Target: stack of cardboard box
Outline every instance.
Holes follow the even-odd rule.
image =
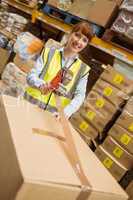
[[[96,83],[89,94],[88,95],[84,103],[77,113],[72,116],[71,121],[74,126],[77,130],[78,129],[81,134],[86,135],[86,137],[90,137],[95,140],[98,136],[101,140],[103,137],[103,131],[107,125],[113,118],[114,114],[116,114],[117,110],[120,110],[120,107],[123,102],[129,97],[127,93],[129,92],[128,90],[131,85],[131,81],[129,80],[110,66],[108,66],[104,71],[100,77],[100,78]]]
[[[102,161],[105,166],[118,181],[122,178],[125,173],[133,168],[133,99],[131,98],[124,109],[122,113],[116,122],[113,126],[108,133],[108,137],[105,140],[102,145],[97,148],[96,153],[96,154],[101,161]]]

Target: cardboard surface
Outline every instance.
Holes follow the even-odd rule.
[[[120,4],[124,1],[122,0],[114,0],[118,5],[122,5]]]
[[[84,104],[85,109],[86,108],[88,107],[93,109],[93,111],[94,109],[96,113],[100,115],[103,121],[108,122],[110,120],[111,120],[112,117],[115,113],[117,109],[115,106],[101,95],[96,92],[92,90],[91,91],[88,95]]]
[[[85,0],[82,0],[82,2],[79,0],[75,0],[71,6],[69,10],[69,14],[70,13],[77,16],[82,18],[84,19],[88,19],[88,12],[93,8],[94,4],[93,2]]]
[[[126,93],[127,92],[129,87],[131,87],[132,84],[133,86],[133,81],[132,81],[128,79],[122,74],[115,70],[113,67],[109,66],[108,66],[101,75],[100,78],[108,82],[116,87],[122,91]]]
[[[93,108],[91,106],[87,105],[87,107],[81,107],[79,111],[80,115],[89,123],[93,125],[98,132],[101,132],[104,128],[105,126],[108,122],[109,121],[103,120],[104,118],[102,115]]]
[[[0,73],[1,75],[3,71],[9,58],[9,56],[10,56],[8,51],[2,48],[0,48],[0,55],[2,59],[0,61]]]
[[[116,122],[118,124],[129,131],[129,132],[133,134],[133,115],[130,113],[125,109],[124,109],[122,113]]]
[[[125,107],[124,108],[123,112],[122,113],[116,122],[120,125],[126,129],[131,133],[133,134],[133,95],[128,101]]]
[[[117,5],[115,1],[104,0],[100,1],[99,0],[93,1],[84,0],[80,1],[81,0],[75,0],[71,7],[70,6],[69,12],[84,19],[86,19],[101,26],[106,27],[107,27],[111,20],[117,8]]]
[[[117,108],[124,100],[124,99],[122,95],[120,95],[120,90],[112,85],[113,84],[108,83],[108,82],[101,79],[99,79],[94,86],[93,89],[94,90],[101,94],[102,95],[109,101],[115,105]]]
[[[30,72],[33,67],[34,67],[35,63],[33,60],[25,60],[21,58],[17,53],[14,59],[14,62],[16,66],[22,70],[23,72],[28,73]]]
[[[100,146],[96,149],[95,153],[99,159],[108,170],[117,181],[120,181],[121,179],[128,170],[128,169],[123,166],[113,157],[101,146]]]
[[[110,136],[108,136],[105,140],[102,145],[104,149],[108,152],[119,162],[125,167],[129,169],[132,169],[133,165],[133,155],[131,154],[122,147]]]
[[[133,95],[128,101],[125,107],[124,108],[123,112],[122,113],[116,122],[120,125],[126,129],[131,133],[133,134]]]
[[[18,200],[35,200],[37,199],[42,200],[46,199],[53,200],[69,200],[67,199],[76,200],[81,190],[79,186],[80,182],[73,170],[71,165],[59,144],[59,141],[54,138],[45,135],[33,134],[32,128],[37,128],[49,131],[54,131],[63,137],[63,132],[60,123],[49,113],[41,110],[35,106],[23,100],[19,100],[8,96],[2,96],[0,104],[1,137],[0,142],[0,161],[1,165],[0,172],[0,199],[7,200],[12,200],[14,196]],[[126,194],[102,165],[98,160],[94,154],[80,137],[78,133],[71,127],[74,140],[84,172],[93,188],[90,187],[91,193],[88,199],[91,200],[115,200],[113,199],[122,200],[126,200],[128,199]]]
[[[84,135],[89,138],[93,138],[94,139],[98,137],[98,133],[97,129],[94,128],[88,121],[84,119],[80,113],[77,113],[73,115],[70,121],[71,121],[72,125],[77,129],[75,130],[78,130],[81,135]]]
[[[126,191],[128,194],[130,198],[129,199],[129,200],[133,200],[133,181],[131,181],[131,182],[126,189]]]
[[[128,152],[133,154],[133,134],[132,134],[125,129],[120,126],[117,124],[115,124],[110,130],[108,134],[112,136],[121,146],[125,148]]]
[[[112,20],[112,19],[116,13],[116,12],[118,8],[116,4],[117,3],[113,1],[105,0],[99,1],[97,0],[92,8],[93,9],[88,10],[88,20],[89,20],[99,25],[104,27],[108,27]]]

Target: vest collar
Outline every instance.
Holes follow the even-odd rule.
[[[60,47],[62,48],[59,48],[59,52],[61,52],[64,59],[64,47]],[[68,59],[75,60],[79,58],[79,57],[78,53],[77,55],[74,56]]]

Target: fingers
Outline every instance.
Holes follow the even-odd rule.
[[[60,116],[58,112],[53,112],[52,114],[56,119],[60,121]]]
[[[41,92],[41,93],[45,95],[52,91],[53,91],[53,90],[50,83],[46,83],[42,85],[39,87],[39,88]]]

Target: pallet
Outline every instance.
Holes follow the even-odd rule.
[[[48,4],[46,4],[42,10],[44,13],[50,16],[59,20],[59,21],[63,21],[65,23],[70,25],[74,25],[82,21],[83,19],[80,18],[80,17],[73,15],[68,12],[66,12],[62,10],[52,6]],[[93,23],[89,22],[92,25],[94,32],[97,36],[101,35],[102,31],[103,33],[103,28]]]
[[[133,54],[133,41],[131,40],[130,40],[124,36],[119,34],[116,32],[110,29],[106,29],[106,30],[103,36],[102,37],[103,40],[112,44],[115,46],[119,47],[124,50],[125,50],[130,53]]]

